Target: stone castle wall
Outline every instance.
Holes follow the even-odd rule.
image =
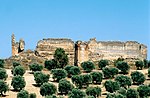
[[[135,60],[142,59],[140,60],[148,58],[147,57],[147,48],[146,46],[135,41],[119,42],[121,41],[96,41],[96,39],[94,38],[86,42],[80,41],[75,42],[75,43],[70,39],[65,39],[47,38],[49,39],[45,39],[38,41],[35,51],[32,52],[35,59],[37,58],[41,58],[45,60],[48,59],[53,59],[53,55],[56,49],[59,48],[63,48],[67,54],[69,58],[69,64],[71,65],[76,64],[74,65],[79,65],[84,61],[89,61],[87,60],[94,61],[98,61],[101,59],[115,60],[116,59],[120,57],[127,59],[133,59]],[[26,52],[24,52],[24,45],[25,45],[23,40],[18,41],[20,42],[15,42],[15,39],[13,34],[12,37],[12,56],[21,56],[21,58],[28,58],[30,57],[22,57],[22,55],[28,56],[30,55],[26,55]],[[31,61],[32,57],[28,60]]]
[[[121,41],[106,41],[108,42],[102,41],[96,41],[95,37],[94,39],[90,39],[90,41],[86,42],[84,42],[80,41],[76,42],[76,46],[77,62],[75,63],[80,64],[84,61],[90,60],[93,61],[97,61],[101,59],[115,60],[116,59],[120,57],[120,58],[131,59],[146,59],[147,57],[147,48],[146,46],[135,41],[119,42]]]
[[[50,39],[46,39],[40,40],[37,44],[36,51],[36,55],[42,57],[46,58],[47,59],[53,59],[53,55],[56,49],[59,48],[63,48],[67,54],[69,59],[69,64],[73,64],[74,62],[74,42],[70,39],[56,39],[48,38]]]

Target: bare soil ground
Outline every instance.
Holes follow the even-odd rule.
[[[35,84],[34,77],[32,73],[31,75],[29,70],[27,70],[24,76],[25,77],[26,85],[25,90],[26,90],[30,93],[36,93],[37,97],[38,98],[45,98],[41,96],[40,93],[40,88],[38,87],[36,87],[32,84]],[[18,92],[13,91],[13,87],[11,86],[11,82],[13,75],[11,73],[11,69],[6,69],[7,71],[8,77],[6,81],[9,85],[10,89],[10,91],[8,91],[5,95],[7,96],[3,97],[0,98],[16,98],[17,96],[17,94]],[[103,88],[103,83],[107,80],[105,79],[103,80],[101,85],[89,85],[92,86],[98,86],[102,88],[102,96],[99,98],[105,98],[107,93],[107,91],[106,91],[104,86]],[[143,73],[144,74],[145,74],[147,80],[143,83],[146,84],[150,84],[150,78],[147,77],[148,71],[148,69],[145,69],[141,70],[137,70],[139,71]],[[131,88],[136,88],[139,86],[135,85],[132,85]],[[44,73],[49,74],[51,73],[48,71],[43,71]],[[136,70],[130,70],[130,73],[128,74],[129,76],[131,72],[136,71]],[[54,82],[53,83],[58,86],[58,83]],[[71,81],[70,78],[67,78],[67,80]],[[63,96],[66,98],[67,98],[67,96]],[[50,81],[52,80],[50,77]],[[96,71],[98,70],[93,70]],[[85,90],[84,88],[83,90]]]

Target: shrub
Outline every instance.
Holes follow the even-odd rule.
[[[58,68],[62,68],[68,64],[68,57],[63,48],[57,48],[55,51],[54,55],[54,59],[56,62],[57,69]]]
[[[38,64],[39,63],[35,63],[30,65],[29,66],[29,67],[32,72],[41,71],[43,68],[43,66]]]
[[[73,75],[79,75],[81,72],[79,67],[75,66],[67,65],[67,67],[66,65],[64,69],[67,71],[68,75],[68,77],[71,77]]]
[[[38,87],[39,86],[40,86],[44,83],[49,81],[49,75],[47,75],[41,72],[35,72],[34,75],[34,79]]]
[[[97,87],[88,87],[86,90],[86,94],[89,96],[94,96],[94,98],[101,96],[101,88]]]
[[[138,98],[138,92],[134,89],[129,88],[127,91],[126,97],[129,98]]]
[[[137,67],[137,71],[139,69],[143,70],[142,69],[144,65],[143,61],[137,61],[136,60],[135,65]]]
[[[139,93],[140,98],[147,98],[150,94],[150,87],[146,85],[140,85],[137,89],[137,90]]]
[[[128,85],[128,87],[131,86],[131,78],[127,76],[121,75],[120,75],[116,77],[115,80],[115,81],[119,83],[121,87],[127,88]]]
[[[0,59],[0,68],[4,68],[5,61],[2,59]]]
[[[150,77],[150,67],[148,70],[148,77]]]
[[[18,75],[23,76],[25,74],[25,70],[23,66],[16,66],[13,70],[13,75],[16,76]]]
[[[75,87],[82,88],[83,86],[88,87],[89,83],[93,80],[92,79],[91,75],[87,74],[83,75],[76,75],[72,76],[71,81],[72,79],[72,82],[77,86]]]
[[[66,77],[67,77],[67,73],[66,70],[62,69],[52,69],[51,72],[53,76],[54,81],[58,81],[57,82],[62,79]]]
[[[8,75],[5,69],[4,68],[0,68],[0,79],[2,80],[6,80],[8,76]]]
[[[103,76],[101,72],[93,72],[89,74],[92,76],[92,82],[98,84],[98,83],[101,84]]]
[[[84,92],[79,89],[71,89],[73,90],[69,93],[69,97],[67,98],[85,98],[86,95],[85,92]]]
[[[29,98],[36,98],[36,94],[34,93],[30,93],[29,96]]]
[[[58,87],[59,93],[60,91],[62,95],[64,93],[65,94],[69,94],[67,93],[73,89],[73,85],[69,82],[71,81],[67,81],[66,79],[61,79],[59,82]]]
[[[2,80],[0,80],[0,94],[3,95],[5,94],[3,93],[6,93],[9,89],[7,84]]]
[[[53,59],[49,60],[46,60],[44,64],[45,65],[45,69],[46,68],[49,70],[54,69],[58,66],[56,66],[56,61]]]
[[[113,67],[112,68],[110,67],[106,67],[102,69],[102,71],[104,75],[105,78],[114,78],[114,76],[118,74],[118,69]]]
[[[22,90],[17,94],[17,98],[29,98],[29,94],[28,91],[24,90]]]
[[[43,96],[52,95],[56,93],[57,89],[55,85],[51,83],[43,83],[45,84],[41,85],[40,90],[40,94]]]
[[[25,87],[26,83],[23,77],[21,76],[15,76],[12,78],[11,85],[12,87],[13,85],[14,90],[19,91],[23,89]]]
[[[120,70],[122,70],[120,71],[124,74],[127,74],[130,68],[130,67],[127,62],[122,61],[118,61],[120,62],[117,62],[116,67]]]
[[[139,84],[137,85],[143,84],[146,79],[143,73],[136,71],[135,71],[131,73],[131,78],[134,84]]]
[[[99,68],[101,69],[107,65],[108,65],[108,60],[103,60],[103,59],[99,61],[98,64]]]
[[[15,68],[16,66],[20,66],[22,65],[18,62],[13,62],[13,67]]]
[[[106,89],[106,91],[107,91],[111,93],[115,92],[115,91],[119,90],[120,86],[118,82],[109,80],[108,80],[106,81],[105,81],[104,85]]]
[[[87,62],[83,62],[82,61],[81,66],[86,72],[91,72],[94,68],[95,70],[95,67],[93,63],[89,61],[85,61]]]

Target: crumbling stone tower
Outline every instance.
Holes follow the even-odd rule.
[[[19,53],[23,52],[25,47],[25,43],[23,39],[20,39],[19,42],[16,42],[15,39],[15,35],[13,33],[11,37],[12,49],[12,56],[18,55]]]

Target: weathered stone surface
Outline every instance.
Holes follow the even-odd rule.
[[[90,41],[86,42],[84,42],[80,41],[75,44],[77,44],[76,51],[76,56],[77,54],[76,58],[77,64],[81,64],[84,61],[90,60],[93,61],[97,61],[101,59],[115,60],[116,59],[120,57],[130,60],[137,59],[146,59],[147,57],[147,48],[146,46],[135,41],[119,42],[121,41],[106,41],[108,42],[102,41],[96,41],[95,37],[94,39],[90,39]]]
[[[36,55],[40,57],[42,57],[46,59],[53,59],[53,55],[56,49],[59,48],[63,48],[67,54],[69,58],[69,64],[72,64],[70,65],[74,64],[74,42],[70,39],[61,39],[47,38],[49,39],[44,39],[39,41],[37,44],[36,50],[34,51],[36,51]]]
[[[126,59],[126,61],[131,61],[141,59],[146,59],[147,57],[147,46],[146,46],[135,41],[119,42],[121,41],[96,41],[96,38],[90,39],[88,42],[78,41],[74,43],[71,39],[67,39],[63,38],[64,39],[56,38],[51,38],[45,39],[38,41],[36,48],[34,51],[29,50],[25,51],[24,52],[25,43],[22,39],[18,42],[15,42],[15,37],[16,36],[12,35],[12,57],[6,59],[8,65],[13,63],[11,62],[14,61],[18,61],[22,63],[22,64],[26,66],[34,62],[37,62],[41,64],[44,64],[44,61],[48,59],[53,59],[53,55],[56,49],[59,48],[63,48],[67,54],[69,58],[69,64],[71,65],[75,64],[76,65],[80,65],[83,61],[87,61],[89,60],[94,61],[98,61],[101,59],[105,59],[112,60],[112,61],[120,57]]]
[[[9,58],[5,59],[6,65],[5,63],[6,67],[5,65],[6,68],[11,68],[13,63],[14,62],[18,62],[22,65],[27,69],[28,69],[28,65],[36,62],[40,64],[44,64],[44,61],[47,60],[41,57],[36,56],[34,51],[30,50],[26,50],[26,51],[19,53],[19,55],[12,56]]]
[[[13,33],[11,38],[12,48],[12,56],[18,55],[20,53],[24,51],[25,47],[25,43],[23,39],[19,39],[21,40],[18,42],[15,41],[15,35]]]

